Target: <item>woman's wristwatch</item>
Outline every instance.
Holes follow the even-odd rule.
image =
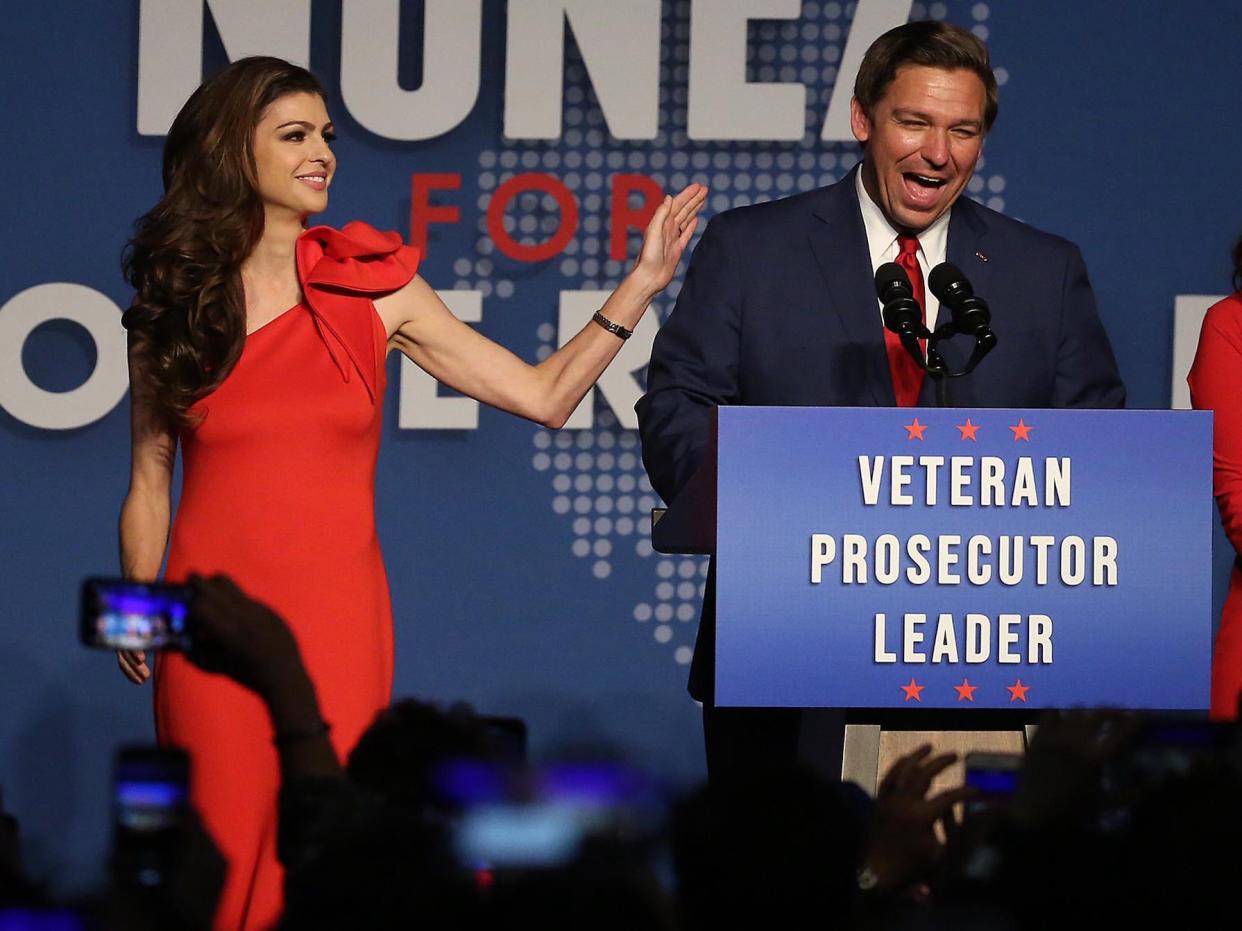
[[[593,314],[593,321],[608,331],[618,336],[623,340],[627,340],[633,335],[633,331],[613,322],[598,311]]]

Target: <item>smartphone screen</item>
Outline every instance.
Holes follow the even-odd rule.
[[[82,587],[80,633],[83,643],[93,647],[128,650],[169,649],[187,650],[190,645],[188,614],[192,591],[184,586],[161,584],[145,584],[116,579],[93,578],[84,581]]]
[[[999,800],[1012,795],[1017,789],[1023,764],[1023,756],[1016,754],[971,752],[965,756],[965,785],[978,790],[978,797],[965,803],[965,814],[972,815],[982,812]]]
[[[618,761],[560,761],[529,770],[516,782],[520,791],[505,798],[476,791],[486,784],[477,774],[460,767],[454,774],[459,799],[466,802],[454,828],[453,843],[460,863],[470,869],[507,870],[540,869],[563,865],[573,860],[588,840],[644,846],[663,826],[667,803],[658,785],[644,774]],[[470,799],[464,788],[476,790]]]
[[[1019,776],[1019,771],[1015,769],[977,769],[967,769],[965,782],[967,786],[978,789],[982,794],[992,797],[1010,795],[1016,790]]]
[[[560,866],[571,861],[578,852],[586,836],[597,825],[598,815],[579,806],[547,803],[525,804],[498,804],[479,806],[463,813],[454,833],[454,847],[460,863],[472,869],[534,869]]]
[[[114,771],[113,796],[115,826],[120,831],[139,834],[149,834],[180,826],[189,802],[188,797],[189,761],[184,752],[170,748],[136,746],[122,749],[118,754]]]
[[[116,757],[113,779],[113,813],[114,843],[111,863],[115,881],[123,886],[150,889],[163,886],[177,863],[179,846],[183,843],[184,829],[189,810],[189,764],[187,756],[179,750],[149,746],[131,746],[120,749]]]

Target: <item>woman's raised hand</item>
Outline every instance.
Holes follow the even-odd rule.
[[[696,227],[699,213],[705,202],[708,191],[707,187],[696,183],[688,186],[675,196],[666,195],[646,228],[642,250],[633,270],[652,293],[658,292],[668,285],[676,271],[680,259]]]

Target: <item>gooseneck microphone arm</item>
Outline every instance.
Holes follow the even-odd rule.
[[[996,345],[997,339],[990,326],[991,316],[987,303],[975,294],[965,275],[952,263],[946,262],[934,267],[928,277],[928,287],[950,314],[950,320],[938,328],[929,340],[928,357],[935,360],[947,377],[954,378],[969,374]],[[974,345],[970,356],[964,368],[957,372],[948,372],[935,344],[958,333],[973,337]]]
[[[882,305],[882,317],[885,328],[897,334],[904,348],[921,369],[933,373],[919,343],[920,339],[929,340],[932,335],[923,322],[923,311],[914,297],[911,283],[905,270],[895,263],[889,262],[881,265],[875,272],[875,286],[877,295]]]

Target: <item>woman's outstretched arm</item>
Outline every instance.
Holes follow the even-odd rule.
[[[624,339],[593,321],[545,361],[532,366],[456,319],[426,282],[416,276],[407,286],[376,301],[376,307],[391,333],[390,344],[442,383],[484,403],[553,428],[560,428],[620,349]],[[698,214],[706,198],[707,188],[695,183],[673,197],[666,196],[646,229],[642,252],[631,271],[599,310],[604,319],[632,331],[653,298],[670,282],[697,223]]]

